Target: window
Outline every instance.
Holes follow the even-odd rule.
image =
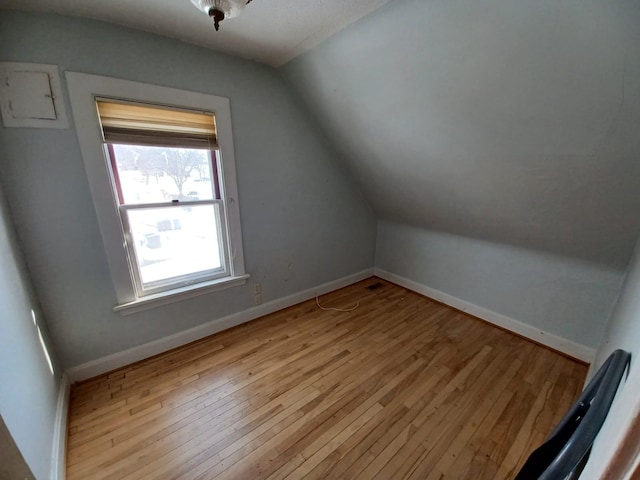
[[[138,297],[204,281],[228,276],[228,250],[225,245],[225,226],[218,164],[214,114],[184,111],[98,98],[96,104],[102,127],[105,152],[110,164],[111,181],[124,234],[126,248]]]
[[[67,72],[67,79],[78,136],[118,300],[117,310],[128,313],[245,282],[248,276],[244,271],[228,99],[121,80]]]

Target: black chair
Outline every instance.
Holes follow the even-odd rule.
[[[570,480],[578,478],[588,458],[594,439],[603,425],[630,359],[631,355],[623,350],[616,350],[609,357],[583,392],[578,400],[571,408],[549,437],[546,442],[532,453],[514,480]]]

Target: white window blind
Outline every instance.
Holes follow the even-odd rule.
[[[108,143],[161,146],[191,148],[201,148],[213,150],[218,148],[216,131],[215,116],[211,113],[205,113],[153,106],[103,99],[98,99],[96,103],[101,123],[104,141]]]

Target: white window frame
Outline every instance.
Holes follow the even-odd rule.
[[[245,271],[239,207],[229,99],[222,97],[131,81],[74,72],[65,72],[74,122],[100,228],[118,304],[113,309],[123,314],[129,314],[229,287],[244,284],[249,276]],[[102,97],[112,98],[178,108],[214,112],[216,120],[218,152],[221,174],[219,179],[223,201],[222,213],[226,227],[226,243],[228,247],[229,275],[224,277],[153,294],[138,297],[126,247],[125,233],[118,210],[118,201],[112,187],[109,163],[103,143],[101,129],[95,100]]]

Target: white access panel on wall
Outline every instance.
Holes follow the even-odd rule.
[[[0,112],[2,116],[2,122],[5,127],[61,128],[68,128],[69,126],[65,110],[58,67],[54,65],[2,62],[0,66]]]

